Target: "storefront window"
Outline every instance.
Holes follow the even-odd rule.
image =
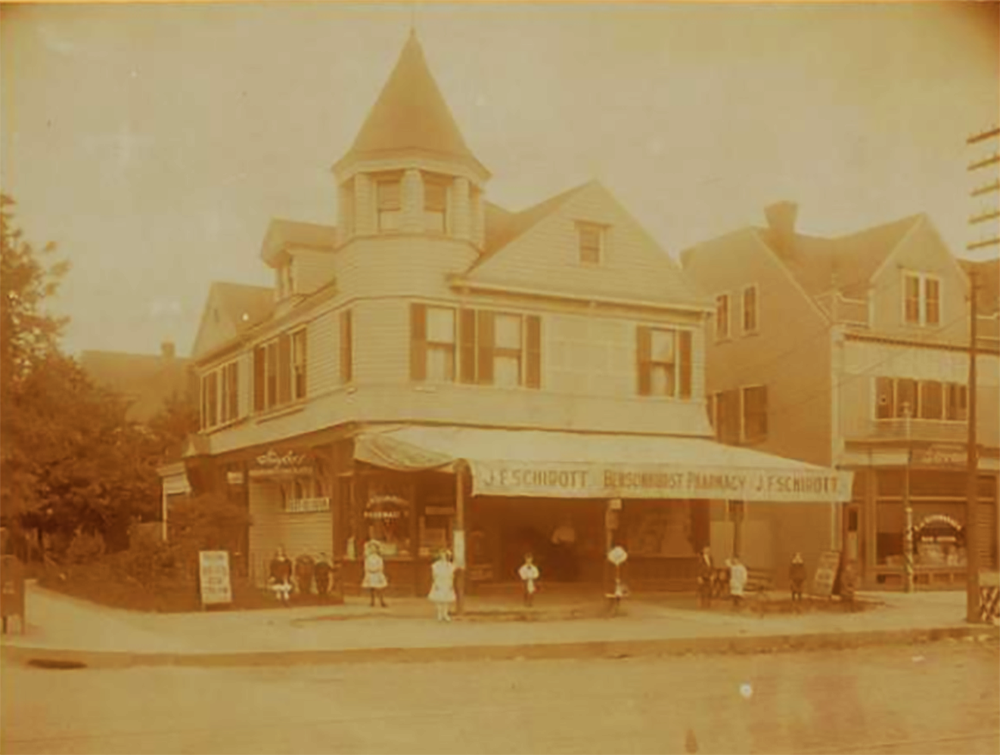
[[[691,510],[687,503],[679,501],[641,503],[629,501],[631,509],[626,516],[626,533],[627,549],[631,555],[642,556],[694,556],[692,529]]]
[[[406,557],[412,555],[412,537],[411,522],[412,500],[412,486],[405,481],[394,476],[379,476],[368,479],[367,492],[363,502],[362,519],[362,540],[365,542],[374,540],[380,544],[382,555],[386,557]]]

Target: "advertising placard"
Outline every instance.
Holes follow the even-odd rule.
[[[232,594],[230,572],[229,555],[228,551],[199,551],[199,582],[202,606],[226,604],[232,604]]]
[[[824,551],[820,556],[813,582],[813,594],[822,597],[828,597],[832,595],[839,569],[841,558],[840,551]]]

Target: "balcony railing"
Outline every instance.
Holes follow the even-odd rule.
[[[938,420],[893,418],[868,420],[858,427],[855,432],[849,434],[857,439],[874,440],[921,440],[942,442],[943,441],[960,443],[967,439],[968,427],[967,421]]]

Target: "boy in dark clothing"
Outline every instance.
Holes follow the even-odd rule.
[[[806,570],[801,553],[796,553],[793,558],[790,566],[789,573],[791,589],[791,598],[793,602],[801,602],[803,595],[803,591],[806,578]]]
[[[715,577],[715,570],[710,550],[707,546],[703,548],[701,556],[699,560],[699,574],[698,578],[700,605],[704,608],[710,607]]]
[[[331,580],[332,568],[327,558],[325,553],[320,553],[314,567],[314,578],[318,595],[322,598],[326,598],[329,592]]]

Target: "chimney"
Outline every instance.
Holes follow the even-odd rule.
[[[169,340],[161,342],[161,355],[166,360],[172,360],[175,356],[175,346],[174,342]]]
[[[765,208],[765,214],[769,228],[771,241],[778,254],[784,258],[790,258],[794,252],[794,243],[797,212],[797,204],[790,201],[782,201],[770,205]]]

